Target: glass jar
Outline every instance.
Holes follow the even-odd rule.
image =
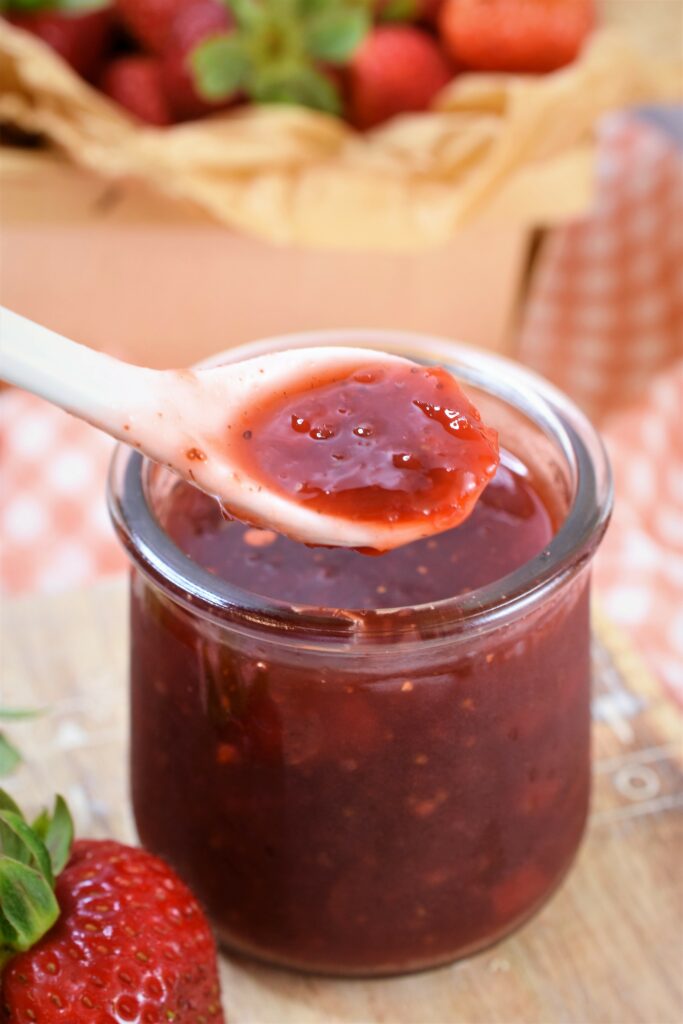
[[[219,579],[181,553],[163,528],[176,477],[125,448],[118,449],[112,467],[110,500],[114,522],[131,559],[131,765],[134,814],[142,843],[171,862],[204,903],[224,946],[276,964],[329,974],[368,975],[409,971],[445,963],[494,942],[532,914],[556,887],[572,861],[583,831],[589,798],[590,665],[589,567],[611,509],[611,480],[603,446],[582,414],[549,385],[509,362],[445,340],[393,332],[339,331],[283,337],[232,350],[216,362],[249,357],[269,350],[312,344],[354,344],[389,350],[451,368],[506,446],[530,472],[558,527],[548,547],[513,573],[466,595],[428,605],[373,611],[323,609],[266,600]]]

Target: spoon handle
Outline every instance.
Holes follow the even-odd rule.
[[[128,364],[74,342],[5,308],[0,306],[0,378],[42,397],[118,438],[123,438],[123,421],[145,407],[159,372]]]

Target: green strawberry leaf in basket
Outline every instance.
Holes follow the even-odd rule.
[[[242,87],[246,79],[250,65],[244,42],[237,33],[224,33],[213,37],[194,49],[190,56],[191,65],[197,87],[202,97],[208,101],[219,100],[230,96]]]
[[[353,54],[363,40],[371,25],[371,20],[368,12],[359,7],[351,8],[325,11],[313,16],[307,22],[305,28],[305,40],[308,53],[315,58],[331,63],[345,63]]]
[[[382,6],[379,12],[379,22],[407,22],[415,20],[419,13],[419,8],[417,0],[388,0]]]
[[[347,63],[373,24],[369,0],[228,0],[237,24],[235,31],[215,36],[199,44],[191,53],[190,61],[196,86],[203,98],[220,101],[240,92],[257,103],[294,103],[337,115],[343,112],[343,104],[339,87],[324,65],[337,65]]]
[[[258,103],[293,103],[334,114],[341,114],[341,102],[336,87],[324,74],[311,67],[278,67],[261,71],[254,76],[251,83],[250,93]]]

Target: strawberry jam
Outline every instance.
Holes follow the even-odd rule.
[[[133,593],[133,795],[140,836],[145,845],[168,858],[208,908],[223,943],[274,961],[326,972],[354,973],[402,970],[445,961],[500,934],[540,902],[564,871],[582,832],[588,789],[588,649],[576,641],[587,629],[586,586],[548,616],[497,636],[439,645],[433,653],[385,645],[377,609],[435,602],[491,584],[542,552],[554,533],[550,514],[526,474],[507,457],[464,525],[374,558],[346,549],[312,549],[268,531],[225,520],[211,498],[179,482],[166,508],[165,529],[196,565],[254,594],[302,606],[324,606],[355,619],[365,649],[317,654],[296,646],[296,625],[283,634],[284,645],[238,633],[224,636],[169,602],[138,576]]]
[[[493,480],[484,491],[468,519],[459,528],[403,546],[375,558],[344,548],[310,548],[269,530],[257,530],[224,518],[214,500],[190,486],[176,488],[166,523],[167,530],[186,554],[213,574],[264,597],[303,605],[355,609],[377,609],[429,603],[459,595],[497,580],[540,552],[552,537],[553,528],[548,510],[525,476],[502,464]]]
[[[367,365],[340,379],[306,381],[298,391],[277,394],[266,406],[248,409],[232,443],[232,454],[252,475],[275,490],[318,512],[359,520],[387,523],[425,523],[425,534],[456,525],[470,513],[480,493],[495,472],[498,463],[497,434],[482,424],[480,415],[453,377],[442,369],[399,363],[387,366]]]
[[[345,975],[396,973],[442,964],[483,947],[509,932],[538,908],[565,876],[583,833],[589,794],[589,562],[607,522],[610,504],[609,473],[599,441],[579,412],[509,364],[447,344],[460,377],[478,388],[476,402],[501,439],[501,462],[491,474],[492,441],[467,405],[456,406],[478,460],[476,504],[458,486],[460,524],[373,558],[349,549],[310,548],[271,532],[224,519],[213,500],[137,455],[121,451],[114,462],[112,511],[134,566],[131,593],[131,753],[133,806],[141,842],[168,860],[197,893],[225,948],[302,970]],[[425,409],[396,400],[397,416],[380,415],[370,396],[388,383],[346,380],[309,400],[291,393],[277,408],[254,410],[241,451],[268,483],[323,508],[368,515],[388,504],[402,517],[456,504],[433,500],[430,474],[446,465],[432,448],[451,441],[450,417],[436,412],[439,375],[425,372]],[[366,425],[384,438],[382,445],[360,444]],[[292,473],[301,445],[307,454],[306,474]],[[333,460],[349,471],[343,487],[331,473]],[[396,454],[420,460],[420,467],[393,466]],[[465,450],[455,445],[446,455],[455,462]]]

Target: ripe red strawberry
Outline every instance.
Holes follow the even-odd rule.
[[[577,55],[594,22],[594,0],[445,0],[439,16],[439,27],[444,45],[453,58],[468,67],[477,70],[520,72],[549,72],[570,63]]]
[[[161,55],[166,47],[173,22],[178,14],[189,5],[188,0],[116,0],[116,7],[122,22],[136,41],[144,48],[155,54]]]
[[[229,105],[231,99],[212,102],[205,100],[198,92],[189,62],[189,56],[194,47],[212,37],[229,31],[234,28],[234,20],[228,8],[219,0],[196,0],[176,16],[169,33],[163,59],[163,74],[164,88],[176,119],[181,120],[196,118]]]
[[[375,28],[360,46],[351,60],[348,77],[350,120],[358,127],[366,130],[399,113],[427,109],[435,96],[453,76],[453,71],[437,44],[426,32],[412,26],[398,25],[386,25]]]
[[[3,1024],[122,1024],[129,1021],[138,1024],[223,1024],[214,942],[209,926],[193,895],[164,862],[145,851],[108,840],[82,840],[72,845],[73,825],[66,803],[58,796],[52,816],[43,812],[30,826],[7,793],[0,789],[0,969],[2,973],[0,1020]]]
[[[10,22],[40,38],[59,54],[84,78],[93,79],[99,72],[112,35],[113,21],[111,7],[76,13],[53,11],[38,11],[34,13],[6,15]]]
[[[100,81],[100,87],[110,97],[138,118],[146,123],[157,126],[163,126],[171,124],[173,120],[170,104],[166,95],[161,61],[157,57],[141,56],[131,56],[114,59],[107,67]]]

